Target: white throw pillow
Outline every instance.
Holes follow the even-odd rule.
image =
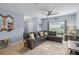
[[[46,32],[44,32],[44,35],[48,35],[48,33]]]
[[[44,36],[42,31],[41,33],[40,31],[40,36]]]
[[[34,35],[35,34],[31,33],[29,35],[31,39],[35,39]]]

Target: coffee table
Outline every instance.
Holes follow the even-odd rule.
[[[68,49],[72,52],[69,54],[75,54],[75,52],[79,52],[79,42],[77,41],[68,40]]]

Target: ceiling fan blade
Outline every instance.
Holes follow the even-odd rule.
[[[52,15],[55,15],[59,13],[56,12],[54,13],[50,14]]]
[[[48,15],[51,15],[52,11],[48,11]]]

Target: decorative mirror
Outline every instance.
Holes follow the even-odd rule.
[[[3,20],[2,22],[2,17],[0,15],[0,32],[2,28],[2,24]]]
[[[13,30],[14,28],[14,18],[11,16],[10,15],[4,16],[1,14],[0,15],[0,31],[1,33],[4,29],[5,30],[9,32]]]
[[[4,27],[3,22],[3,16],[4,15],[0,14],[0,32],[3,31]]]
[[[6,23],[6,30],[8,31],[12,31],[14,27],[14,18],[12,16],[8,15],[7,14]]]

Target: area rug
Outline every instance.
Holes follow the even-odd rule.
[[[41,44],[37,47],[22,54],[27,55],[66,55],[67,53],[67,46],[61,43],[59,43],[51,41],[47,41]]]

